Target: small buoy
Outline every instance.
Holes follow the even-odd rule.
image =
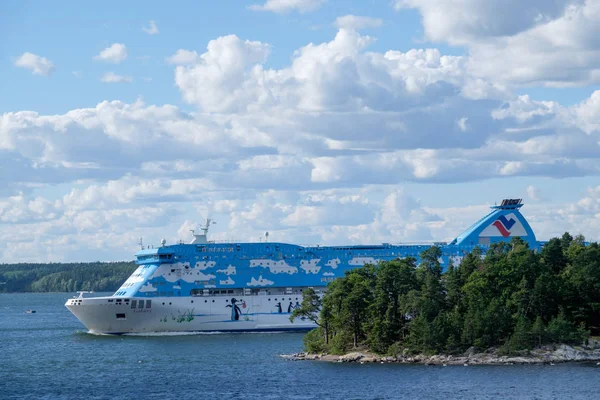
[[[444,367],[446,367],[448,365],[444,363],[444,364],[441,365]]]
[[[462,365],[466,367],[469,365],[466,363],[464,364]]]
[[[360,363],[361,365],[365,363],[363,362],[362,360]]]

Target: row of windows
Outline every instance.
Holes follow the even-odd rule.
[[[299,298],[297,297],[293,300],[298,301],[299,301]],[[274,298],[273,300],[278,302],[278,298]],[[281,298],[280,301],[285,301],[285,298]],[[225,302],[228,303],[230,299],[226,299]],[[214,299],[210,301],[213,303],[216,301]],[[266,300],[270,301],[273,299],[269,298]],[[288,298],[289,301],[292,301],[292,298]],[[208,300],[204,300],[205,303],[208,303]],[[162,305],[164,305],[167,303],[163,302],[162,301]],[[239,302],[243,301],[241,300],[243,299],[238,299]],[[171,301],[167,304],[172,305]],[[147,302],[150,302],[152,300],[147,300]],[[192,301],[191,299],[191,303],[194,303],[193,299]],[[133,305],[132,303],[132,308],[134,308]],[[149,307],[147,306],[147,308],[151,308]],[[142,300],[141,300],[142,302],[144,301]],[[137,307],[140,308],[142,307]]]
[[[138,259],[140,261],[146,260],[150,260],[157,259],[157,256],[155,255],[146,255],[144,256],[139,256]]]
[[[233,252],[235,248],[231,247],[212,247],[200,246],[202,247],[197,247],[196,250],[198,252]],[[237,247],[237,251],[241,250],[239,249],[241,248]]]
[[[151,308],[151,304],[152,300],[131,300],[131,309],[143,309],[145,305],[145,308]]]

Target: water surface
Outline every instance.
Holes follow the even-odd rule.
[[[153,336],[97,336],[86,333],[85,329],[63,305],[69,294],[0,294],[0,399],[107,399],[111,398],[176,399],[438,399],[600,399],[600,367],[593,363],[532,366],[457,366],[439,367],[415,365],[373,364],[342,364],[318,362],[294,362],[281,359],[278,354],[301,351],[302,333],[161,335]],[[36,314],[24,314],[26,309],[36,309]]]

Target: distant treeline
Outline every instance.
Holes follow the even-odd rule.
[[[0,292],[74,292],[79,290],[106,291],[110,292],[117,290],[120,286],[133,272],[138,267],[132,262],[92,262],[88,263],[65,263],[31,264],[27,263],[11,264],[0,264]]]
[[[494,347],[507,354],[548,343],[580,343],[591,334],[599,335],[600,328],[600,246],[596,243],[586,244],[582,236],[574,238],[567,233],[560,238],[551,239],[540,252],[532,251],[519,237],[508,243],[494,243],[485,254],[477,248],[463,258],[459,266],[450,265],[443,273],[439,260],[442,251],[436,246],[421,253],[419,266],[413,257],[366,266],[348,271],[345,276],[330,283],[322,299],[310,289],[305,291],[303,304],[293,312],[292,318],[309,318],[320,326],[305,336],[305,345],[308,351],[342,353],[357,347],[365,347],[380,354],[396,355],[404,351],[426,353],[459,353],[473,346],[483,350]]]

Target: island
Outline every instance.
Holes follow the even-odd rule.
[[[305,290],[302,304],[292,312],[290,320],[309,319],[318,326],[303,337],[305,353],[286,356],[290,359],[318,359],[330,361],[389,362],[413,362],[440,364],[554,362],[578,360],[600,360],[600,344],[596,337],[600,332],[600,246],[596,243],[589,243],[581,236],[573,237],[566,232],[561,238],[554,238],[544,243],[540,251],[531,250],[519,237],[510,242],[493,244],[485,254],[478,247],[464,256],[458,265],[450,265],[444,272],[440,264],[440,248],[432,247],[420,253],[421,263],[417,266],[415,258],[404,258],[350,270],[342,277],[329,284],[323,297],[311,289]]]

